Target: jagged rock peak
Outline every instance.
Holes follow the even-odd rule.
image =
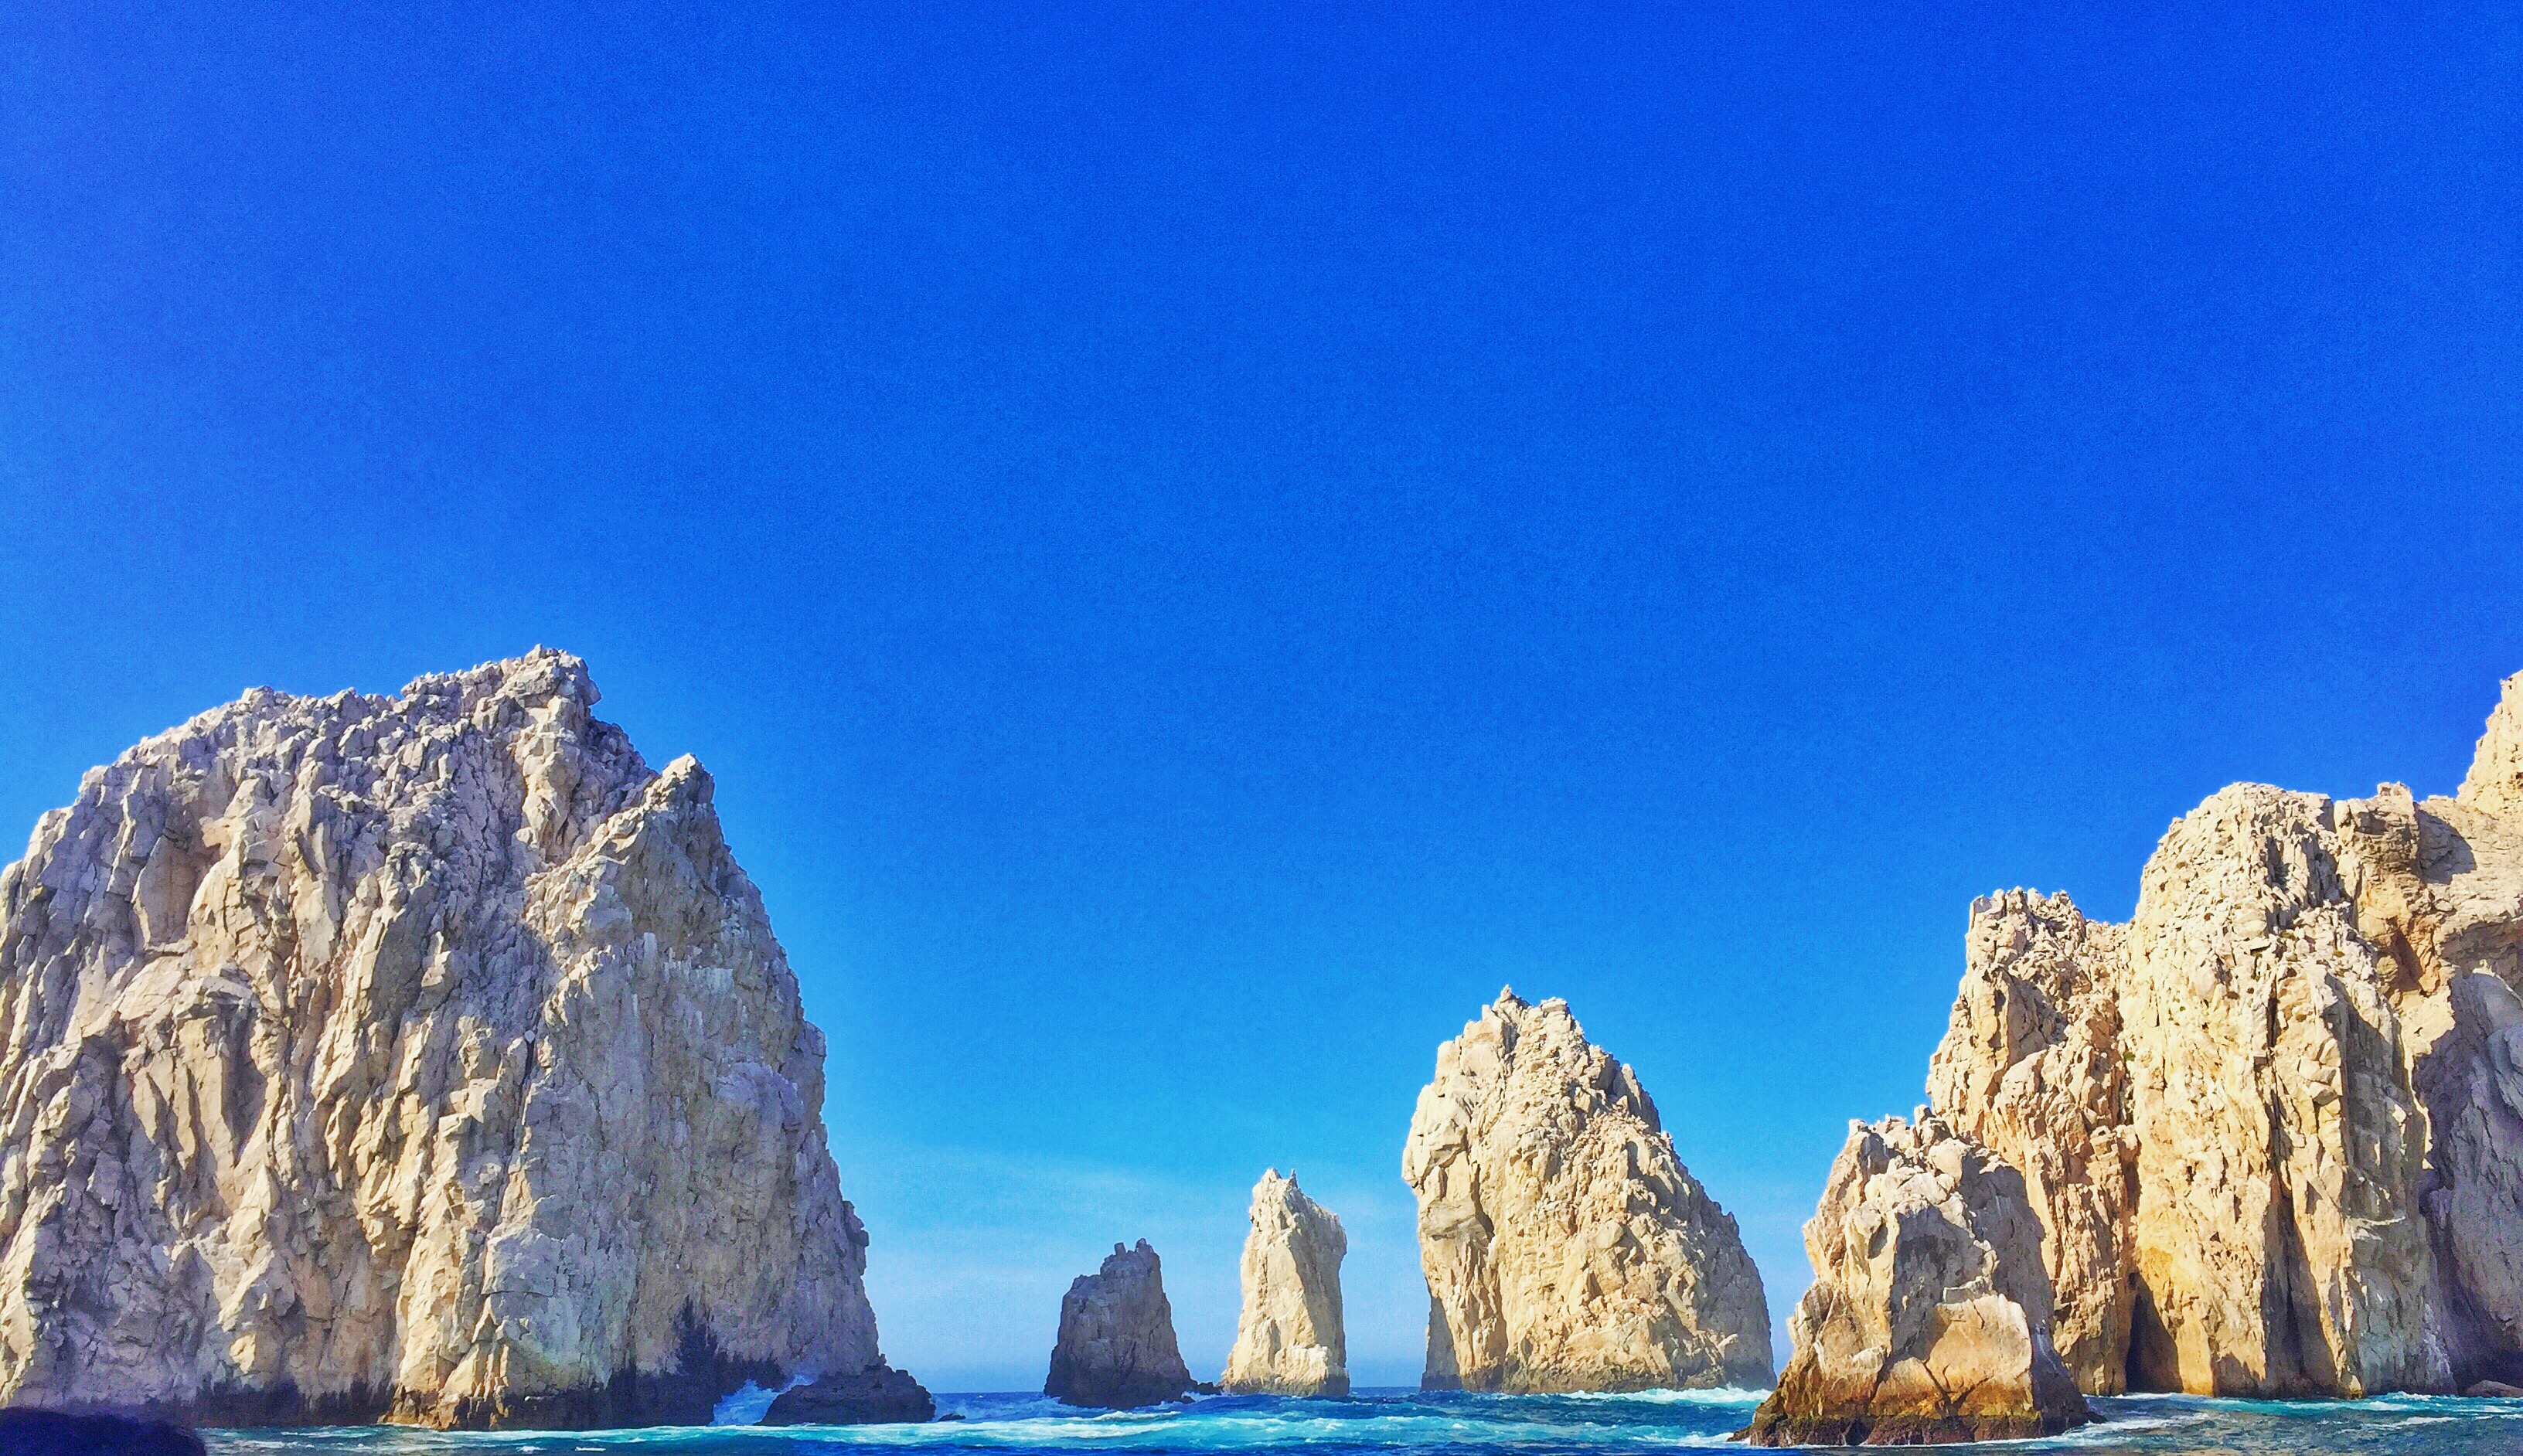
[[[1293,1174],[1285,1178],[1268,1169],[1253,1190],[1248,1236],[1241,1259],[1242,1305],[1237,1338],[1219,1386],[1228,1392],[1338,1397],[1349,1392],[1340,1273],[1348,1243],[1338,1218],[1301,1191]]]
[[[2490,716],[2475,750],[2474,759],[2455,796],[2460,802],[2494,814],[2510,815],[2523,806],[2523,673],[2503,680],[2499,703]]]
[[[1404,1172],[1417,1198],[1421,1261],[1432,1298],[1424,1387],[1510,1391],[1563,1391],[1768,1385],[1772,1370],[1766,1296],[1735,1223],[1683,1168],[1653,1105],[1631,1069],[1590,1043],[1561,1000],[1531,1004],[1504,990],[1459,1036],[1440,1046],[1434,1079],[1420,1095],[1404,1157]]]
[[[2049,1342],[2051,1293],[2040,1256],[2041,1229],[2016,1171],[1922,1109],[1914,1124],[1888,1118],[1872,1126],[1854,1123],[1804,1239],[1817,1277],[1790,1320],[1795,1354],[1743,1436],[1755,1445],[1881,1445],[2025,1438],[2058,1433],[2091,1418],[2087,1406]]]
[[[1966,941],[1966,970],[1944,1040],[1934,1055],[1928,1077],[1929,1102],[1941,1119],[2021,1170],[2045,1231],[2041,1255],[2057,1298],[2052,1337],[2062,1360],[2086,1393],[2116,1393],[2123,1387],[2130,1316],[2129,1265],[2137,1145],[2128,1130],[2128,1079],[2119,1050],[2118,990],[2124,977],[2124,927],[2087,920],[2067,896],[2015,890],[1974,902]]]
[[[84,777],[74,803],[41,818],[24,858],[0,880],[0,1401],[148,1409],[210,1425],[395,1419],[442,1427],[590,1426],[704,1420],[714,1399],[743,1382],[867,1370],[881,1359],[863,1285],[865,1235],[840,1191],[821,1121],[824,1049],[754,888],[724,844],[706,773],[686,757],[653,774],[620,729],[591,716],[597,693],[579,658],[541,648],[521,658],[415,680],[398,696],[297,697],[261,688],[139,744]]]
[[[1078,1276],[1063,1298],[1059,1329],[1044,1392],[1070,1405],[1125,1409],[1180,1398],[1196,1387],[1179,1351],[1158,1253],[1142,1239],[1128,1248],[1118,1242],[1095,1274]]]

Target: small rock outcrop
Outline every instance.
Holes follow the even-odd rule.
[[[1460,1036],[1440,1047],[1435,1077],[1419,1098],[1404,1158],[1404,1174],[1416,1196],[1422,1266],[1432,1298],[1423,1388],[1532,1392],[1768,1386],[1773,1372],[1766,1295],[1736,1225],[1682,1166],[1652,1104],[1631,1070],[1589,1042],[1561,1000],[1530,1004],[1504,991]]]
[[[1169,1305],[1163,1289],[1161,1260],[1144,1239],[1131,1247],[1117,1244],[1096,1274],[1078,1276],[1063,1298],[1059,1330],[1044,1392],[1065,1403],[1085,1407],[1129,1408],[1182,1398],[1196,1386],[1179,1352]]]
[[[1339,1271],[1348,1244],[1339,1219],[1301,1191],[1293,1175],[1283,1178],[1275,1169],[1267,1170],[1253,1191],[1248,1237],[1241,1259],[1242,1307],[1237,1338],[1218,1386],[1231,1393],[1264,1393],[1298,1396],[1342,1396],[1350,1391]]]
[[[25,856],[0,878],[0,1403],[154,1411],[205,1426],[396,1420],[437,1427],[583,1427],[705,1422],[715,1400],[749,1381],[776,1386],[796,1371],[860,1372],[881,1362],[863,1281],[866,1237],[839,1185],[822,1122],[824,1049],[755,890],[723,840],[709,775],[688,757],[652,772],[620,729],[593,716],[597,694],[579,659],[543,649],[515,660],[415,681],[399,695],[304,698],[262,689],[150,739],[84,776],[76,801],[40,819]]]
[[[908,1374],[880,1364],[864,1371],[822,1379],[786,1389],[774,1398],[760,1424],[770,1426],[811,1425],[828,1426],[929,1422],[935,1418],[935,1403],[929,1392]]]
[[[1928,1079],[1934,1113],[2022,1171],[2043,1229],[2043,1267],[2056,1286],[2059,1353],[2087,1392],[2136,1388],[2252,1397],[2453,1390],[2523,1382],[2523,675],[2507,681],[2458,795],[2420,800],[2396,783],[2354,801],[2244,783],[2219,791],[2171,825],[2144,869],[2135,915],[2126,926],[2087,921],[2065,897],[2014,892],[1975,905],[1963,985]]]
[[[1922,1110],[1916,1123],[1854,1124],[1804,1239],[1817,1278],[1790,1320],[1795,1353],[1743,1437],[1757,1445],[1899,1445],[2033,1437],[2055,1433],[2091,1419],[2088,1407],[2050,1343],[2051,1296],[2041,1258],[2042,1232],[2019,1173]]]

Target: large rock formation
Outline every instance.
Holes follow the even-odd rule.
[[[24,858],[0,879],[0,1401],[147,1409],[213,1425],[392,1419],[443,1427],[593,1426],[699,1420],[738,1384],[868,1369],[881,1358],[862,1280],[866,1237],[839,1189],[821,1120],[824,1050],[756,893],[722,839],[709,776],[688,757],[652,773],[619,729],[590,715],[597,696],[578,659],[541,649],[521,659],[415,681],[398,696],[294,697],[262,689],[142,743],[84,778],[74,804],[42,817]]]
[[[2523,1376],[2523,676],[2508,681],[2458,796],[2418,801],[2397,784],[2356,801],[2238,784],[2173,823],[2146,867],[2135,916],[2125,928],[2086,922],[2065,899],[2014,894],[1975,907],[1966,978],[1929,1080],[1934,1108],[2023,1170],[2045,1227],[2044,1263],[2059,1287],[2061,1348],[2084,1389],[2156,1388],[2249,1396],[2446,1390]]]
[[[1196,1388],[1179,1351],[1162,1278],[1161,1259],[1144,1239],[1128,1249],[1119,1243],[1094,1275],[1079,1275],[1064,1296],[1057,1339],[1044,1392],[1070,1405],[1127,1409],[1181,1398]]]
[[[1744,1438],[1757,1445],[1880,1445],[2024,1438],[2055,1433],[2090,1419],[2086,1404],[2050,1343],[2051,1292],[2041,1260],[2042,1232],[2019,1173],[1923,1110],[1915,1125],[1890,1118],[1873,1126],[1854,1124],[1804,1239],[1817,1278],[1790,1320],[1795,1352],[1773,1393],[1758,1409]]]
[[[1506,991],[1438,1054],[1436,1076],[1419,1098],[1403,1162],[1417,1200],[1422,1264],[1432,1297],[1424,1387],[1521,1392],[1767,1386],[1773,1374],[1766,1296],[1735,1223],[1684,1169],[1648,1097],[1629,1068],[1588,1042],[1562,1001],[1532,1005]]]
[[[1273,1169],[1267,1170],[1253,1191],[1250,1231],[1241,1257],[1242,1307],[1237,1338],[1219,1385],[1227,1392],[1338,1397],[1349,1392],[1340,1274],[1348,1241],[1337,1218],[1302,1192],[1293,1176],[1283,1178]]]
[[[1947,1037],[1932,1060],[1928,1080],[1929,1102],[1949,1126],[1983,1145],[2021,1171],[2044,1230],[2040,1254],[2054,1296],[2052,1336],[2058,1353],[2083,1391],[2114,1394],[2123,1388],[2131,1292],[2127,1274],[2134,1199],[2136,1145],[2127,1128],[2127,1070],[2119,1055],[2118,980],[2124,927],[2086,920],[2067,897],[2015,892],[1975,902],[1967,941],[1967,970]]]

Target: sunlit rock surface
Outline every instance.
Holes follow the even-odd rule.
[[[1337,1217],[1306,1195],[1292,1176],[1283,1178],[1273,1169],[1266,1171],[1253,1191],[1248,1236],[1240,1263],[1242,1301],[1237,1339],[1218,1386],[1229,1393],[1265,1393],[1304,1396],[1340,1396],[1350,1391],[1340,1276],[1348,1242]]]
[[[142,743],[86,776],[72,805],[45,816],[0,890],[0,1400],[148,1409],[214,1425],[392,1419],[447,1427],[594,1426],[698,1420],[741,1382],[867,1370],[880,1356],[863,1282],[865,1235],[840,1191],[821,1121],[824,1050],[756,893],[722,838],[709,776],[689,758],[652,773],[619,729],[591,716],[597,694],[578,659],[542,649],[521,659],[415,681],[399,695],[301,698],[262,689]]]
[[[1403,1167],[1417,1198],[1422,1264],[1432,1300],[1423,1386],[1514,1392],[1768,1386],[1773,1374],[1766,1296],[1735,1223],[1684,1169],[1649,1099],[1629,1068],[1590,1043],[1562,1001],[1532,1005],[1506,991],[1457,1037],[1440,1047],[1434,1080],[1419,1095]]]

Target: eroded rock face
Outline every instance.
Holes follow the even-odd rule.
[[[689,758],[652,773],[619,729],[591,716],[597,695],[579,660],[541,649],[521,659],[413,681],[401,695],[297,698],[262,689],[142,743],[84,778],[76,802],[40,820],[24,858],[0,882],[0,1400],[149,1409],[211,1425],[390,1418],[445,1427],[593,1426],[695,1420],[742,1381],[867,1369],[880,1358],[863,1283],[865,1235],[840,1191],[821,1121],[824,1048],[752,886],[723,842],[707,775]]]
[[[2084,1392],[2113,1394],[2123,1388],[2131,1298],[2128,1276],[2137,1149],[2128,1125],[2126,1070],[2120,1057],[2118,991],[2123,980],[2124,927],[2087,920],[2065,895],[2049,897],[2018,891],[1975,902],[1967,941],[1967,969],[1946,1035],[1931,1063],[1928,1088],[1932,1108],[1953,1129],[1986,1147],[2021,1172],[2045,1231],[2040,1252],[2053,1292],[2052,1339],[2060,1357]]]
[[[1804,1239],[1817,1278],[1790,1320],[1795,1353],[1743,1437],[1755,1445],[1880,1445],[2023,1438],[2055,1433],[2090,1419],[2089,1410],[2049,1341],[2051,1294],[2041,1256],[2042,1228],[2026,1197],[2023,1175],[1923,1110],[1915,1125],[1891,1118],[1871,1126],[1854,1124]]]
[[[1337,1218],[1302,1192],[1293,1176],[1283,1178],[1271,1168],[1254,1188],[1250,1216],[1251,1226],[1241,1258],[1242,1306],[1237,1338],[1219,1385],[1227,1392],[1338,1397],[1350,1391],[1339,1269],[1347,1251],[1346,1236]]]
[[[1735,1223],[1683,1168],[1649,1100],[1631,1070],[1590,1043],[1562,1001],[1530,1004],[1506,991],[1457,1037],[1440,1047],[1435,1077],[1419,1098],[1403,1166],[1418,1201],[1420,1247],[1432,1303],[1423,1387],[1523,1392],[1767,1386],[1773,1374],[1766,1296]]]
[[[1163,1290],[1161,1260],[1144,1239],[1130,1248],[1117,1244],[1096,1274],[1078,1276],[1063,1298],[1059,1331],[1044,1392],[1070,1405],[1127,1409],[1181,1398],[1195,1386],[1179,1351],[1168,1302]]]
[[[2356,801],[2237,784],[2173,824],[2145,869],[2137,912],[2125,928],[2086,922],[2061,898],[2012,894],[1975,908],[1969,969],[1929,1083],[1935,1110],[2023,1171],[2045,1225],[2045,1266],[2058,1281],[2060,1348],[2086,1390],[2114,1390],[2115,1339],[2128,1386],[2244,1396],[2442,1391],[2523,1375],[2523,676],[2508,681],[2458,797],[2418,801],[2397,784]]]

